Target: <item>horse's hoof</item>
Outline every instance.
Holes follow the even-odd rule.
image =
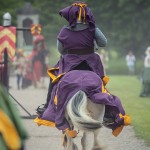
[[[91,150],[104,150],[101,148],[94,148]]]
[[[106,147],[95,147],[93,148],[91,149],[93,150],[106,150]]]

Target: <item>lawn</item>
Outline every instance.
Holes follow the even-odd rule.
[[[119,76],[114,75],[110,76],[110,80],[107,86],[107,89],[113,94],[119,97],[120,98],[125,109],[127,114],[129,114],[131,117],[131,121],[133,128],[134,126],[135,133],[138,138],[144,139],[146,144],[150,145],[150,97],[148,98],[143,98],[139,97],[139,96],[141,89],[141,83],[136,76]]]

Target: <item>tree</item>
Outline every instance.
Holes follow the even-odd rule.
[[[95,17],[96,24],[103,32],[106,36],[108,40],[108,44],[107,49],[115,49],[121,54],[119,55],[124,55],[127,51],[131,50],[139,55],[143,53],[143,52],[149,44],[149,37],[150,33],[149,26],[150,22],[149,18],[150,10],[150,1],[146,0],[131,0],[133,1],[127,0],[97,0],[93,1],[89,0],[82,0],[86,2],[91,9]],[[41,0],[28,0],[33,6],[38,8],[40,12],[40,21],[43,27],[43,33],[47,39],[48,43],[56,45],[56,38],[59,31],[61,27],[67,23],[64,19],[59,16],[59,10],[73,3],[75,0],[45,0],[41,2]],[[21,8],[24,3],[24,0],[17,1],[19,0],[13,0],[13,2],[10,0],[4,1],[6,0],[1,0],[0,11],[1,17],[4,12],[8,11],[12,14],[13,20],[14,25],[16,21],[16,9]],[[2,21],[2,18],[0,18],[0,21]]]

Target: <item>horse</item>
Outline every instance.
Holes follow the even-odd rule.
[[[81,75],[76,77],[77,83],[71,83],[72,85],[75,84],[77,87],[78,88],[73,90],[77,91],[69,100],[66,107],[65,113],[65,117],[68,121],[70,125],[72,128],[76,128],[80,131],[83,131],[83,135],[81,139],[82,150],[87,150],[87,142],[89,142],[87,136],[88,133],[90,132],[94,134],[94,142],[92,150],[102,150],[101,144],[100,146],[98,136],[101,127],[102,128],[103,127],[104,121],[103,123],[105,112],[105,105],[103,104],[99,104],[95,103],[90,99],[88,98],[87,94],[84,89],[84,87],[82,91],[82,88],[78,90],[77,90],[80,85],[80,80],[78,80],[79,77],[80,79],[82,75],[81,74],[85,72],[86,74],[84,79],[87,80],[82,82],[90,82],[90,80],[92,77],[96,78],[94,79],[96,82],[94,83],[88,83],[94,85],[97,81],[96,79],[100,80],[100,82],[102,82],[100,78],[96,73],[89,71],[74,70],[69,72],[69,75],[71,78],[73,82],[75,77],[74,74],[76,73]],[[74,143],[74,139],[66,135],[65,134],[64,140],[66,141],[65,144],[63,144],[65,148],[65,150],[78,150],[78,148],[76,144]],[[68,72],[62,79],[61,81],[65,80],[65,76],[66,77],[68,81]]]
[[[83,135],[81,139],[82,150],[86,150],[88,149],[87,144],[87,142],[89,142],[87,138],[89,132],[92,132],[94,135],[94,142],[92,150],[102,150],[101,144],[100,146],[98,137],[100,129],[103,125],[103,121],[105,110],[105,105],[103,104],[99,104],[93,103],[89,98],[88,100],[87,96],[84,91],[78,91],[69,101],[66,108],[66,112],[65,116],[69,122],[71,126],[75,127],[76,128],[81,131],[83,131]],[[65,150],[78,150],[78,149],[77,145],[73,142],[74,139],[66,135],[67,144],[65,146],[64,144]]]

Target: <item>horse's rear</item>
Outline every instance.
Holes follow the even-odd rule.
[[[80,90],[77,91],[74,95],[69,101],[66,108],[66,117],[68,120],[71,126],[81,131],[83,131],[83,136],[81,140],[82,148],[84,150],[88,149],[87,144],[89,141],[87,138],[87,132],[93,132],[94,134],[94,144],[92,150],[101,150],[98,139],[98,130],[102,127],[103,123],[103,119],[105,111],[105,105],[103,104],[98,104],[94,103],[89,99],[87,98],[86,91],[88,91],[84,88],[89,88],[90,86],[83,86],[80,81],[80,83],[74,83],[76,84],[80,84],[77,86],[81,86]],[[78,149],[76,145],[73,143],[73,139],[70,137],[66,135],[65,141],[66,139],[66,144],[64,145],[66,150],[76,150]],[[99,77],[94,73],[90,71],[88,71],[73,71],[69,73],[71,77],[75,72],[77,73],[77,72],[81,75],[82,73],[86,72],[86,84],[88,85],[87,81],[91,82],[90,81],[91,76],[95,76],[94,77],[99,79]],[[81,78],[81,76],[77,76],[76,79],[76,80],[81,81],[80,79],[78,80],[77,78]],[[91,85],[95,83],[90,83],[88,84]],[[83,83],[84,81],[84,77],[82,81]]]
[[[73,125],[80,130],[85,131],[93,131],[102,127],[104,113],[105,111],[105,105],[103,104],[98,104],[94,103],[90,100],[87,97],[84,91],[78,91],[69,101],[67,105],[67,113],[69,117],[70,118]]]

